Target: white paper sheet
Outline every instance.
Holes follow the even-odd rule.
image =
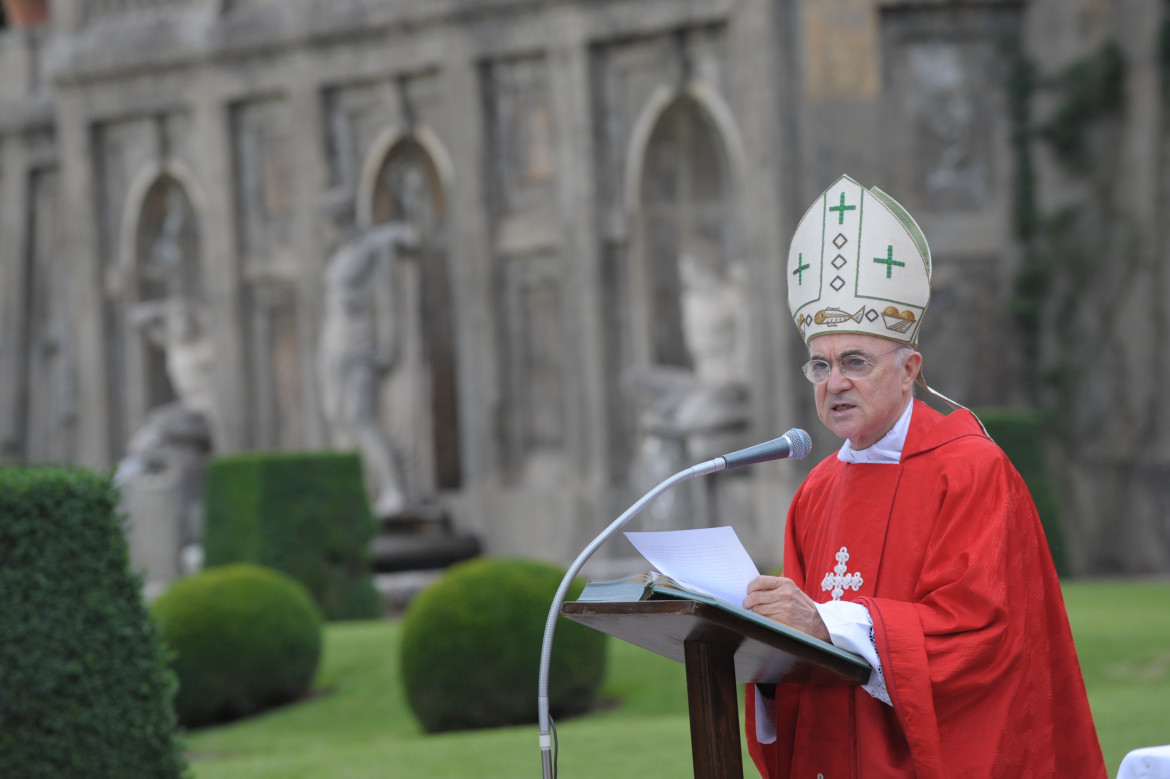
[[[680,582],[710,593],[737,606],[741,606],[747,592],[747,585],[760,574],[731,526],[672,531],[625,531],[625,535],[655,570]]]

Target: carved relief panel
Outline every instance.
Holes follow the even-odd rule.
[[[901,202],[913,213],[923,211],[968,213],[997,207],[997,199],[1006,195],[1007,149],[1006,79],[1019,22],[1020,9],[1001,6],[955,8],[889,8],[881,15],[888,136],[894,146],[890,160],[891,190],[897,185]]]
[[[560,275],[555,256],[527,257],[509,266],[504,295],[507,317],[506,328],[513,363],[508,390],[510,403],[517,411],[509,418],[511,438],[527,453],[564,445],[564,348]]]
[[[264,280],[249,285],[246,294],[246,319],[250,373],[253,379],[247,401],[251,410],[253,445],[258,448],[289,450],[303,449],[305,445],[302,359],[300,330],[298,326],[295,288],[294,284],[271,280]]]
[[[490,126],[489,152],[491,160],[491,180],[495,197],[491,208],[500,217],[550,210],[550,204],[555,203],[556,143],[553,110],[550,99],[547,63],[542,56],[496,62],[486,67],[484,76]]]
[[[333,87],[324,92],[324,100],[326,151],[331,186],[351,193],[356,192],[361,174],[361,166],[373,143],[392,124],[394,116],[391,107],[397,100],[392,84],[385,82],[370,82]]]
[[[1001,350],[1002,341],[1015,335],[1007,308],[1012,270],[1010,129],[1006,82],[1020,34],[1021,5],[984,5],[979,6],[886,8],[881,14],[884,67],[885,117],[890,148],[885,168],[888,185],[881,185],[909,209],[926,232],[934,257],[933,294],[921,342],[926,354],[950,355],[949,359],[934,360],[928,374],[940,392],[955,393],[966,404],[1010,403],[1015,372]]]
[[[236,217],[238,222],[239,249],[246,275],[296,275],[296,265],[291,245],[294,162],[289,107],[282,98],[269,98],[234,105],[231,110]]]
[[[504,419],[501,429],[509,469],[517,470],[528,455],[539,450],[560,449],[565,445],[565,354],[559,336],[563,329],[561,249],[556,210],[557,142],[546,60],[540,56],[494,62],[484,68],[483,76],[488,122],[490,208],[496,235],[498,332],[501,343]]]
[[[238,245],[244,279],[245,324],[251,395],[249,399],[252,445],[258,447],[292,449],[304,447],[302,334],[299,330],[295,289],[299,263],[292,242],[293,201],[295,164],[289,107],[282,98],[268,98],[237,104],[231,107],[231,123]]]

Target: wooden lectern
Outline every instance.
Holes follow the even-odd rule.
[[[688,694],[694,777],[705,779],[743,779],[739,722],[737,682],[794,682],[810,684],[836,684],[868,681],[871,669],[862,659],[779,624],[773,629],[700,601],[668,599],[631,602],[571,602],[563,604],[561,612],[566,618],[685,664]]]

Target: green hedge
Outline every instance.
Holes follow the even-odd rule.
[[[360,458],[354,453],[257,453],[213,459],[205,478],[205,567],[241,562],[251,562],[281,571],[304,584],[321,608],[327,620],[371,618],[381,614],[380,598],[373,586],[369,562],[369,546],[375,527],[362,479]]]
[[[199,575],[177,581],[152,605],[166,644],[173,651],[172,666],[180,682],[175,704],[181,724],[191,727],[234,719],[304,697],[308,692],[320,658],[322,642],[322,620],[318,608],[302,584],[274,570],[250,564],[234,564],[206,570]]]
[[[127,544],[116,510],[117,494],[107,477],[81,470],[50,468],[0,469],[0,713],[0,777],[32,777],[175,777],[187,774],[172,704],[176,680],[166,667],[165,653],[142,598],[140,579],[130,571]]]
[[[1060,520],[1060,509],[1056,491],[1046,464],[1044,445],[1044,431],[1041,415],[1035,411],[1007,409],[979,410],[978,415],[992,438],[1005,452],[1025,481],[1038,510],[1057,572],[1062,577],[1069,572],[1068,553],[1063,527]]]
[[[422,592],[411,604],[403,621],[401,640],[401,671],[408,702],[423,728],[430,733],[536,722],[539,661],[544,628],[549,608],[566,570],[540,562],[512,559],[478,559],[452,566],[440,580]],[[550,666],[549,687],[550,712],[555,716],[582,712],[591,705],[604,675],[606,635],[562,618],[557,627]],[[584,583],[578,582],[569,590],[569,600],[579,593]]]

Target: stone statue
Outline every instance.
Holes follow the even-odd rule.
[[[130,321],[153,343],[164,351],[166,371],[177,400],[150,410],[145,423],[129,440],[127,457],[119,467],[119,472],[126,477],[138,471],[158,472],[176,468],[183,470],[197,461],[202,469],[202,460],[212,450],[212,431],[215,414],[212,345],[203,320],[203,314],[191,301],[176,297],[139,303],[130,310]]]
[[[739,428],[746,420],[747,359],[746,288],[735,273],[721,268],[711,259],[700,255],[684,254],[680,257],[682,329],[692,368],[658,366],[637,372],[629,381],[639,405],[639,428],[642,433],[671,435],[688,440],[688,455],[703,456],[710,447],[700,445],[700,440],[715,436],[721,431]]]
[[[681,312],[683,334],[694,372],[693,383],[681,401],[675,415],[675,423],[691,436],[718,437],[720,432],[740,429],[747,419],[747,310],[746,287],[739,275],[743,266],[730,270],[720,267],[715,259],[695,254],[683,254],[679,261],[682,283]],[[711,446],[700,446],[693,439],[688,447],[690,455],[705,456]],[[711,441],[715,448],[721,448],[723,442]]]
[[[213,446],[213,422],[215,415],[212,348],[203,313],[193,302],[178,296],[139,303],[131,309],[130,320],[148,340],[165,352],[165,369],[177,399],[149,410],[144,424],[133,434],[114,477],[122,492],[123,507],[130,517],[131,558],[135,565],[145,568],[148,588],[159,588],[180,575],[190,572],[187,560],[198,554],[202,533],[202,496],[203,474]]]
[[[397,515],[407,504],[399,465],[390,439],[380,427],[377,414],[380,383],[395,362],[397,337],[392,282],[397,251],[418,243],[416,232],[412,226],[395,222],[358,231],[330,257],[324,274],[325,299],[318,355],[318,375],[322,407],[333,446],[340,448],[358,448],[375,482],[374,514],[381,517]]]
[[[215,414],[212,346],[204,320],[204,313],[192,302],[180,297],[172,297],[161,300],[139,303],[131,309],[131,321],[153,343],[164,351],[166,371],[180,406],[189,411],[204,415],[210,424]]]
[[[686,466],[742,447],[748,419],[746,288],[736,273],[722,268],[713,254],[684,253],[680,256],[682,330],[692,367],[656,366],[636,372],[627,377],[627,386],[632,390],[638,412],[638,435],[634,471],[638,485],[647,489]],[[687,526],[693,507],[686,504],[684,493],[652,504],[648,512],[651,527]]]

